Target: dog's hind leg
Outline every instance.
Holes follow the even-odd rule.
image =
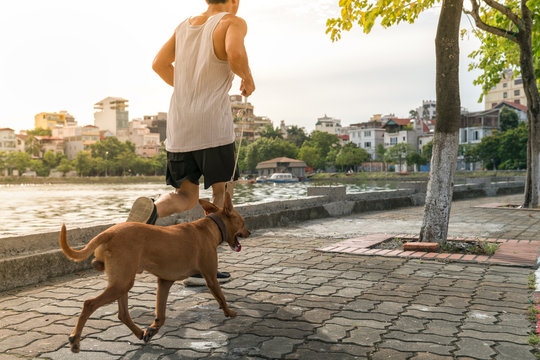
[[[128,293],[123,294],[118,300],[118,306],[119,308],[118,317],[133,333],[138,339],[143,339],[143,333],[142,329],[135,324],[132,320],[129,313],[128,308]]]
[[[156,302],[155,319],[151,326],[146,329],[143,336],[143,341],[148,342],[153,336],[157,334],[160,328],[165,322],[166,307],[168,295],[171,287],[175,281],[166,280],[159,278],[158,279]]]
[[[89,317],[100,307],[116,300],[128,291],[129,289],[126,290],[125,287],[118,287],[109,285],[102,294],[92,299],[85,300],[84,302],[82,311],[78,319],[76,326],[69,339],[71,351],[77,353],[80,351],[80,340],[83,328]]]
[[[207,284],[207,286],[226,316],[229,317],[234,317],[238,314],[229,308],[227,304],[216,276],[214,272],[213,276],[207,274],[203,274]]]

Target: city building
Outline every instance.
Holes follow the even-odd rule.
[[[103,130],[109,130],[114,135],[116,135],[119,129],[128,129],[128,119],[129,113],[127,109],[128,107],[128,100],[117,97],[107,97],[94,105],[94,109],[99,111],[94,112],[94,125]]]
[[[42,158],[44,153],[51,150],[55,154],[60,153],[64,154],[64,140],[60,138],[52,136],[33,136],[38,141],[41,150],[38,158]]]
[[[151,133],[158,133],[160,137],[160,142],[165,141],[166,137],[166,132],[167,120],[168,112],[158,112],[158,115],[145,115],[143,118],[143,123],[147,126]]]
[[[368,152],[371,160],[376,160],[376,149],[378,144],[384,144],[384,137],[385,129],[381,125],[380,121],[376,120],[362,123],[351,124],[351,126],[347,127],[348,131],[347,131],[351,142],[355,143],[358,147],[362,148]]]
[[[386,122],[383,126],[385,130],[384,137],[384,145],[386,149],[400,143],[407,143],[417,149],[418,145],[417,140],[417,132],[414,128],[414,124],[411,119],[405,118],[406,119],[398,118],[392,118]]]
[[[503,107],[506,107],[516,112],[518,116],[518,120],[521,122],[527,122],[528,117],[527,112],[527,106],[515,103],[504,101],[495,106],[496,107],[493,108],[502,110]]]
[[[16,134],[16,142],[17,140],[16,150],[21,152],[25,152],[26,142],[29,136],[23,131],[22,130],[20,134]]]
[[[315,128],[316,131],[326,132],[328,133],[337,135],[339,130],[336,130],[341,127],[341,120],[328,117],[326,114],[322,117],[317,119],[316,125]]]
[[[436,101],[432,100],[423,100],[422,102],[422,106],[421,106],[416,109],[417,115],[417,119],[424,120],[432,120],[436,118]]]
[[[273,126],[272,122],[268,117],[262,116],[255,116],[254,111],[254,107],[251,103],[243,101],[243,97],[240,95],[230,95],[231,109],[233,115],[235,139],[238,141],[242,135],[243,140],[253,141],[259,138],[260,131],[264,129],[266,125]]]
[[[514,79],[512,70],[505,70],[502,75],[502,80],[485,95],[485,110],[492,109],[502,102],[507,102],[527,106],[527,102],[525,92],[524,94],[523,81],[521,77],[519,77]]]
[[[159,153],[161,145],[159,133],[151,133],[149,127],[148,129],[142,120],[136,119],[128,123],[128,129],[119,129],[116,135],[119,141],[124,142],[128,140],[136,145],[136,154],[143,157],[151,157]]]
[[[100,132],[99,128],[93,125],[88,125],[84,126],[68,126],[61,128],[53,129],[52,132],[53,136],[64,140],[64,153],[69,160],[75,159],[77,154],[82,151],[86,152],[90,152],[90,146],[100,140]]]
[[[5,152],[5,153],[10,152],[17,151],[17,139],[15,135],[15,131],[13,129],[7,128],[0,128],[0,153]]]
[[[35,129],[49,129],[51,130],[59,126],[66,126],[66,113],[51,113],[43,112],[35,115]]]
[[[66,126],[76,126],[77,124],[75,117],[65,110],[60,110],[59,113],[64,115],[65,119],[65,122]]]
[[[270,160],[258,163],[256,168],[259,176],[270,176],[275,173],[290,173],[294,176],[298,178],[305,178],[305,169],[307,165],[304,161],[298,160],[293,159],[285,157],[281,157]]]

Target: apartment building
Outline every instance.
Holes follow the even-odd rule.
[[[35,115],[35,129],[49,129],[51,130],[59,126],[66,126],[66,113],[53,113],[43,112]]]
[[[128,123],[128,129],[119,129],[116,135],[119,141],[124,142],[128,140],[135,144],[136,148],[135,152],[137,155],[148,158],[158,154],[161,146],[160,137],[160,133],[151,133],[149,128],[146,127],[143,120],[136,119]]]
[[[52,130],[53,137],[63,139],[64,149],[64,153],[70,161],[75,159],[77,154],[82,151],[89,152],[91,144],[94,144],[100,140],[100,132],[99,128],[93,125],[88,125],[84,126],[67,126],[63,128],[57,128]]]
[[[408,143],[416,149],[418,145],[417,140],[417,132],[414,128],[414,123],[412,119],[404,118],[392,118],[387,121],[383,126],[385,130],[384,137],[384,144],[385,148],[393,146],[400,143]]]
[[[230,95],[231,106],[234,122],[234,130],[236,141],[238,141],[242,135],[242,139],[252,141],[258,139],[260,131],[267,125],[273,126],[272,120],[265,116],[255,116],[254,109],[254,105],[248,102],[245,103],[241,95]]]
[[[338,129],[341,128],[341,120],[328,117],[326,114],[322,117],[317,119],[316,125],[315,128],[316,131],[326,132],[331,134],[338,135],[339,131]]]
[[[103,130],[109,130],[114,135],[116,135],[118,130],[123,129],[127,129],[129,125],[128,124],[129,113],[127,109],[128,107],[128,100],[117,97],[107,97],[94,105],[94,109],[99,111],[94,112],[94,125]]]
[[[485,95],[485,110],[492,109],[502,102],[507,102],[527,106],[527,101],[523,86],[523,81],[521,77],[514,78],[512,70],[507,70],[503,72],[501,81]]]
[[[0,128],[0,152],[6,152],[4,153],[10,152],[17,151],[17,139],[15,135],[15,131],[13,129],[9,128]]]
[[[366,150],[370,154],[370,159],[375,160],[376,158],[376,149],[378,144],[384,144],[384,137],[385,129],[382,128],[380,121],[371,121],[362,123],[352,124],[347,129],[347,133],[349,136],[349,140],[354,143],[358,146]]]
[[[158,115],[145,115],[143,118],[143,124],[145,124],[150,131],[150,133],[155,133],[159,134],[160,138],[160,142],[165,141],[166,137],[166,132],[167,120],[168,112],[158,112]]]

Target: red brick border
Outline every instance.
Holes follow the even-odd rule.
[[[403,234],[372,234],[361,237],[349,239],[321,248],[316,251],[335,253],[376,256],[399,257],[429,259],[444,261],[467,262],[486,264],[493,264],[536,268],[538,255],[540,250],[540,241],[499,239],[487,238],[466,238],[448,237],[449,240],[458,241],[485,241],[502,243],[493,256],[477,255],[469,255],[419,251],[410,251],[383,249],[373,249],[375,245],[390,239],[397,238],[414,241],[418,240],[418,236]]]

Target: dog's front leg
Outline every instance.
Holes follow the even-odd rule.
[[[230,317],[236,317],[237,313],[229,308],[227,304],[218,281],[215,272],[213,276],[203,274],[208,287],[210,291],[217,301],[220,307],[224,311],[225,316]]]
[[[144,331],[143,340],[148,343],[152,337],[157,334],[160,328],[165,323],[166,305],[168,296],[170,289],[174,282],[169,280],[158,279],[156,302],[155,319],[153,323]]]

